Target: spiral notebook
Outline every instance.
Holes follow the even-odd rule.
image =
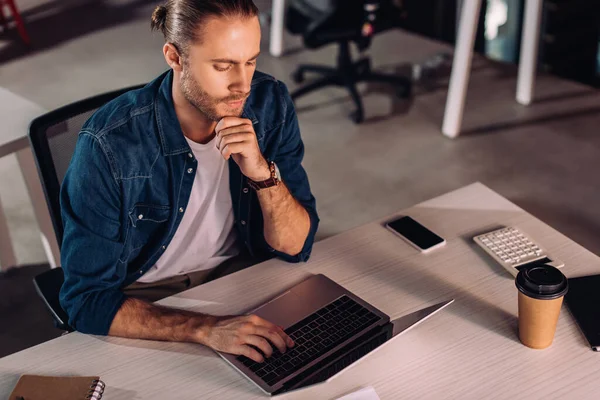
[[[104,391],[105,385],[98,376],[76,377],[60,377],[29,375],[22,375],[8,400],[101,400]]]

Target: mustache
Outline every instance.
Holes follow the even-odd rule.
[[[250,95],[250,92],[241,95],[229,96],[222,99],[220,100],[223,102],[233,102],[237,101],[244,100]]]

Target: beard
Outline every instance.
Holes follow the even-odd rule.
[[[241,117],[245,103],[245,100],[240,107],[230,107],[225,103],[235,101],[244,100],[248,97],[249,93],[228,96],[223,98],[217,98],[204,91],[192,75],[186,64],[182,72],[181,79],[181,90],[187,101],[208,118],[213,121],[218,121],[226,116],[230,116]],[[219,112],[217,106],[223,102],[229,110],[226,112]]]

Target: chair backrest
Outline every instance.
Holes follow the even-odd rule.
[[[357,11],[362,16],[362,0],[289,0],[286,5],[286,15],[284,20],[286,28],[291,34],[299,34],[303,36],[305,46],[312,48],[319,47],[328,43],[344,39],[351,40],[359,34],[360,30],[360,24],[352,22],[357,19]],[[339,19],[343,9],[345,13],[343,19]]]
[[[285,23],[288,30],[294,34],[302,34],[311,29],[311,25],[318,25],[326,20],[336,12],[338,0],[291,0],[287,2]]]
[[[86,121],[96,110],[108,102],[128,91],[143,87],[143,85],[138,85],[94,96],[65,106],[36,118],[31,123],[29,129],[29,137],[31,146],[55,232],[58,245],[62,245],[63,228],[60,210],[60,187],[64,178],[75,148],[79,132]]]
[[[347,41],[354,41],[362,50],[370,45],[370,35],[363,34],[363,26],[366,22],[372,25],[374,35],[389,29],[401,26],[400,22],[403,18],[401,5],[397,4],[394,0],[292,0],[287,3],[285,23],[288,31],[293,34],[302,34],[305,46],[315,48],[334,42]]]
[[[60,206],[60,187],[63,181],[72,157],[80,131],[87,119],[99,108],[108,102],[126,92],[143,87],[142,84],[90,97],[38,117],[31,122],[29,129],[29,137],[31,146],[54,229],[58,245],[62,245],[63,229]],[[64,280],[63,268],[56,268],[42,273],[36,276],[33,281],[36,290],[53,317],[56,327],[63,330],[70,331],[74,330],[68,325],[68,316],[61,306],[59,300],[59,293]]]

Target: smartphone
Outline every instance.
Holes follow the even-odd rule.
[[[386,227],[406,241],[408,243],[423,253],[427,253],[445,245],[446,241],[442,238],[422,225],[407,215],[403,217],[387,222]]]

